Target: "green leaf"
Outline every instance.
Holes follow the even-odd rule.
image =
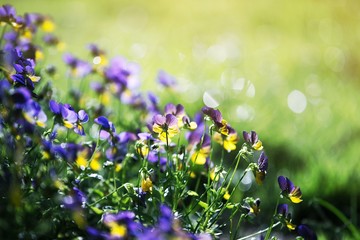
[[[206,209],[210,206],[208,204],[202,201],[198,201],[200,202],[198,204],[205,209]]]
[[[103,214],[103,211],[100,209],[96,207],[90,206],[90,209],[95,213],[99,215]]]
[[[187,195],[190,196],[199,196],[198,193],[194,192],[196,191],[189,190],[188,192],[187,190]]]

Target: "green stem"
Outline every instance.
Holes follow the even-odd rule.
[[[92,206],[93,206],[105,199],[113,194],[123,187],[125,185],[123,185],[119,187],[114,190],[108,194],[104,196],[96,201],[90,204],[87,205]]]
[[[265,240],[268,240],[270,236],[272,229],[274,226],[274,219],[277,213],[277,209],[279,201],[279,198],[277,198],[277,201],[275,207],[274,213],[271,219],[271,222],[265,237]]]
[[[235,230],[234,237],[233,239],[235,239],[237,235],[238,231],[240,227],[240,225],[242,221],[246,215],[243,214],[241,215]]]
[[[229,202],[231,198],[235,192],[235,191],[242,180],[246,174],[248,172],[244,171],[243,175],[242,175],[237,183],[230,194],[230,196],[226,201],[224,205],[223,204],[222,208],[217,214],[214,218],[213,222],[211,223],[209,227],[210,227],[217,222],[217,220],[225,210],[228,202]]]
[[[268,231],[270,228],[269,226],[268,228],[264,229],[252,234],[248,235],[244,237],[242,237],[236,240],[244,240],[252,237],[263,233]],[[278,222],[274,224],[273,223],[272,228],[277,226],[282,222]]]
[[[359,231],[353,223],[337,208],[333,205],[327,201],[319,198],[315,198],[315,202],[316,202],[330,211],[344,223],[351,232],[355,240],[356,239],[360,239],[360,233]]]
[[[237,170],[239,163],[241,159],[242,154],[240,154],[240,151],[237,155],[236,160],[237,158],[237,161],[233,172],[231,176],[227,186],[226,189],[227,190],[228,190],[232,182],[234,176]]]
[[[0,48],[1,46],[2,42],[6,29],[7,25],[6,24],[3,28],[0,38]]]

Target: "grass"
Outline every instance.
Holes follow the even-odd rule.
[[[249,2],[231,1],[211,2],[202,0],[194,2],[189,0],[178,2],[161,0],[156,2],[115,0],[101,1],[70,0],[54,1],[35,0],[30,3],[24,0],[13,0],[12,4],[21,12],[42,12],[51,15],[57,25],[57,33],[67,44],[67,50],[86,59],[86,44],[92,42],[99,44],[111,56],[120,54],[142,66],[143,90],[162,91],[152,88],[158,70],[163,69],[178,78],[180,85],[180,95],[162,92],[163,106],[168,101],[187,104],[186,108],[195,111],[203,104],[202,95],[207,90],[219,102],[221,110],[238,131],[255,129],[268,145],[270,164],[269,191],[262,194],[270,194],[276,175],[286,172],[291,173],[289,177],[301,187],[306,198],[318,197],[327,199],[354,219],[360,212],[356,206],[349,210],[350,198],[360,198],[357,188],[360,182],[357,172],[360,166],[358,148],[360,141],[360,111],[358,102],[360,53],[357,45],[360,39],[360,33],[357,27],[360,17],[357,11],[360,4],[357,0],[339,1],[313,1],[307,0],[295,3],[280,0]],[[293,113],[287,105],[288,94],[295,88],[306,95],[307,105],[305,111],[299,114]],[[252,83],[255,89],[255,97],[247,97],[246,90]],[[52,61],[61,61],[61,57],[54,54]],[[54,86],[62,86],[60,75]],[[240,90],[243,82],[244,89]]]

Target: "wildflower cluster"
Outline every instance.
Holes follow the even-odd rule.
[[[169,103],[162,107],[157,96],[153,92],[144,93],[140,91],[139,66],[121,57],[108,58],[105,51],[93,43],[88,46],[91,61],[82,60],[70,53],[63,54],[64,63],[68,66],[68,82],[69,92],[57,95],[49,81],[55,70],[53,66],[44,67],[46,55],[43,47],[35,41],[35,34],[42,34],[42,44],[54,46],[60,51],[65,46],[59,39],[50,33],[55,27],[50,18],[39,14],[18,15],[11,5],[2,5],[0,9],[0,21],[3,31],[0,41],[1,46],[0,85],[0,167],[0,238],[73,238],[82,237],[92,239],[211,239],[222,236],[225,226],[230,223],[230,237],[236,239],[241,221],[254,219],[260,212],[260,199],[241,191],[239,185],[248,172],[253,172],[254,181],[260,185],[264,182],[268,168],[268,158],[256,132],[243,132],[243,145],[239,148],[240,138],[236,131],[222,116],[220,110],[208,107],[204,107],[192,116],[188,114],[182,104]],[[276,219],[305,239],[317,238],[309,227],[304,225],[294,226],[286,204],[277,206]],[[296,203],[301,202],[301,191],[288,178],[280,176],[278,180],[282,196]],[[176,83],[173,77],[163,71],[159,71],[157,82],[165,88],[173,88]],[[228,160],[229,152],[238,151],[234,161]],[[270,237],[271,229],[275,224],[271,223],[266,239]],[[243,197],[241,201],[234,196],[240,192]],[[223,216],[231,216],[227,221]]]

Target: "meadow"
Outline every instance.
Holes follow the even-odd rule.
[[[308,224],[314,229],[320,239],[354,239],[359,225],[359,190],[360,178],[356,171],[360,168],[358,147],[360,143],[359,78],[360,53],[357,47],[360,37],[360,32],[357,27],[360,17],[356,10],[360,7],[358,1],[304,1],[295,4],[285,1],[260,1],[256,3],[233,1],[214,2],[202,1],[184,1],[180,4],[172,1],[159,1],[155,4],[144,1],[39,1],[10,1],[20,15],[26,12],[37,12],[50,17],[56,26],[54,31],[62,43],[57,47],[44,48],[44,59],[38,64],[45,67],[51,64],[56,67],[56,74],[42,78],[41,82],[51,81],[54,89],[53,95],[56,100],[64,102],[69,98],[68,91],[73,87],[83,90],[84,95],[94,96],[89,84],[96,77],[88,76],[82,80],[69,77],[69,66],[63,63],[63,55],[70,52],[81,59],[92,61],[87,45],[92,42],[105,51],[108,59],[121,55],[128,60],[139,65],[139,89],[144,92],[151,91],[160,99],[159,108],[163,109],[167,103],[182,104],[190,117],[206,105],[220,110],[224,118],[239,132],[255,130],[264,145],[269,162],[266,179],[260,188],[249,175],[240,185],[242,191],[233,193],[233,202],[240,201],[245,196],[256,194],[262,200],[259,220],[255,220],[259,227],[253,224],[243,225],[243,229],[259,230],[268,227],[278,194],[277,175],[288,176],[297,186],[301,186],[304,201],[292,209],[295,222]],[[136,127],[126,123],[134,120],[134,114],[125,114],[132,111],[130,107],[126,106],[108,116],[122,129]],[[214,146],[212,155],[223,160],[224,166],[231,166],[237,157],[237,151],[224,154],[221,147]],[[176,87],[159,86],[157,79],[161,69],[177,80]],[[234,184],[241,177],[241,170],[234,175]],[[86,99],[79,99],[78,107],[85,106]],[[239,149],[243,141],[238,141]]]

